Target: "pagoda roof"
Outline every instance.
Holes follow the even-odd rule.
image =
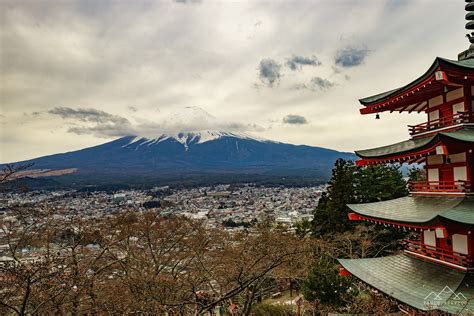
[[[360,109],[362,114],[375,113],[389,110],[394,111],[404,110],[404,106],[407,105],[410,111],[414,110],[419,111],[423,110],[427,105],[424,101],[442,92],[445,85],[453,84],[453,89],[457,88],[465,82],[466,73],[471,75],[474,68],[474,59],[467,59],[459,61],[437,57],[430,67],[423,75],[404,86],[358,100],[365,108]],[[448,81],[436,79],[435,74],[439,69],[448,73],[449,77]],[[469,77],[468,80],[473,81],[474,77]]]
[[[439,219],[447,219],[461,223],[466,224],[474,225],[474,197],[440,197],[418,196],[408,196],[400,198],[378,202],[358,204],[347,204],[351,210],[360,215],[371,218],[407,224],[426,224],[431,223]]]
[[[373,159],[388,158],[396,156],[404,156],[425,151],[434,151],[436,146],[441,142],[452,140],[461,142],[474,143],[474,128],[465,127],[458,130],[446,132],[441,132],[428,136],[415,138],[389,145],[365,150],[361,150],[354,152],[360,157],[364,159]]]
[[[356,259],[338,259],[341,265],[353,275],[373,287],[398,300],[419,310],[426,311],[436,309],[450,313],[469,312],[474,312],[474,275],[438,264],[426,261],[403,254],[378,258]]]

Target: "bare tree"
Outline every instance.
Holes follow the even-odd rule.
[[[7,164],[0,172],[0,183],[3,183],[9,180],[14,179],[16,175],[22,171],[23,171],[33,166],[33,163],[30,163],[26,164],[17,165],[11,164]]]

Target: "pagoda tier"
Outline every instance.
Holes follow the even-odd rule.
[[[446,105],[454,105],[464,101],[470,102],[472,98],[472,87],[474,84],[474,59],[468,59],[457,61],[440,58],[438,56],[427,71],[422,76],[410,83],[402,87],[359,100],[364,107],[360,110],[361,114],[367,114],[388,111],[392,112],[396,111],[401,112],[432,112],[439,109],[442,104]],[[472,108],[468,109],[472,112]],[[472,123],[472,115],[470,118]]]
[[[470,299],[474,296],[474,274],[461,271],[423,260],[404,254],[379,258],[361,259],[339,259],[340,264],[349,272],[369,285],[418,310],[425,311],[436,310],[456,314],[465,314],[474,312],[474,300]]]
[[[424,168],[426,171],[426,179],[421,181],[411,182],[409,187],[410,191],[413,195],[446,196],[461,196],[474,194],[474,186],[471,184],[474,178],[474,127],[469,126],[465,126],[454,131],[442,132],[427,136],[415,138],[387,146],[365,150],[356,151],[356,153],[361,159],[357,161],[357,165],[361,166],[385,163],[425,163]]]
[[[434,197],[406,196],[402,198],[387,201],[359,204],[349,204],[348,207],[354,212],[349,214],[349,219],[366,221],[407,231],[411,230],[419,232],[419,240],[404,240],[404,252],[409,255],[464,271],[474,271],[474,197],[458,198]]]

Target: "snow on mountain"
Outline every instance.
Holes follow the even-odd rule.
[[[185,151],[189,149],[189,145],[192,144],[196,145],[219,139],[225,137],[230,137],[240,139],[250,140],[254,140],[260,142],[271,142],[271,141],[255,137],[245,133],[240,133],[217,131],[208,130],[206,131],[184,132],[170,133],[164,133],[156,137],[151,138],[143,136],[136,136],[127,144],[121,147],[127,147],[133,145],[142,146],[146,145],[147,146],[155,145],[167,140],[175,141],[181,144],[185,147]]]

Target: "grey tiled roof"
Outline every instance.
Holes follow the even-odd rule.
[[[403,154],[413,153],[420,150],[429,148],[440,141],[452,140],[469,143],[474,143],[474,128],[464,127],[465,128],[450,132],[442,132],[429,136],[416,138],[407,140],[393,144],[375,148],[363,150],[359,150],[355,152],[360,158],[380,158]]]
[[[401,255],[366,259],[338,259],[342,266],[355,276],[371,286],[408,305],[424,311],[435,309],[451,312],[459,312],[463,307],[474,312],[474,279],[473,275],[441,265],[415,258],[402,253]],[[459,298],[467,298],[455,302],[455,295],[461,292],[463,296],[458,295]],[[456,294],[450,293],[450,289]]]
[[[361,215],[374,218],[394,221],[404,223],[426,223],[434,221],[440,218],[444,218],[466,224],[474,225],[474,197],[460,197],[456,198],[452,197],[434,197],[412,196],[409,196],[386,201],[360,204],[349,204],[348,207],[353,211]]]

